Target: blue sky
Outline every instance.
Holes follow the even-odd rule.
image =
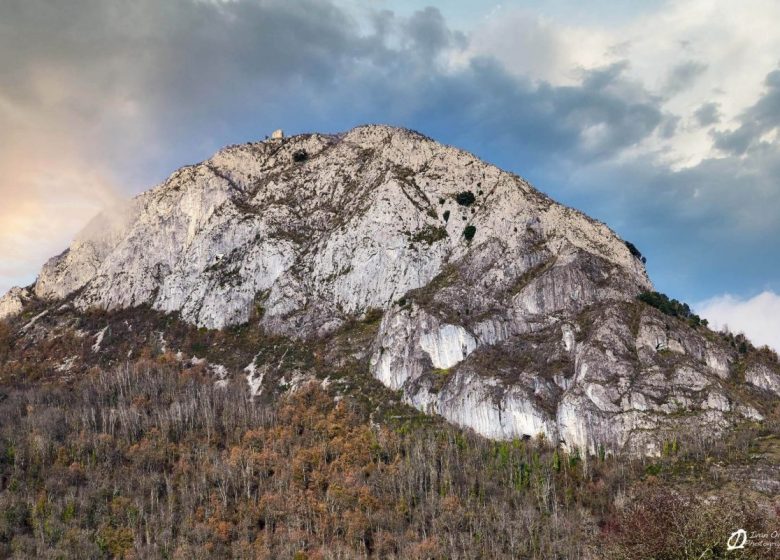
[[[780,66],[780,4],[772,0],[643,2],[573,1],[431,2],[367,0],[172,0],[166,1],[72,0],[64,4],[35,0],[6,0],[0,7],[0,238],[0,290],[32,281],[44,259],[64,249],[77,230],[100,208],[150,187],[181,165],[202,160],[224,145],[259,139],[280,126],[290,133],[310,131],[336,132],[366,122],[381,122],[414,128],[442,142],[459,146],[526,178],[554,198],[603,220],[644,252],[657,289],[694,304],[718,324],[745,331],[758,342],[780,345],[780,260]]]

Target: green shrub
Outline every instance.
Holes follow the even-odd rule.
[[[423,242],[430,245],[447,237],[448,235],[446,229],[442,227],[435,227],[429,225],[415,233],[411,238],[411,242]]]
[[[671,316],[686,319],[693,328],[697,327],[701,325],[708,326],[708,321],[693,313],[688,305],[675,299],[671,299],[663,293],[655,292],[643,292],[637,297],[640,301],[658,309],[665,314]]]
[[[460,205],[465,206],[469,206],[475,202],[475,195],[470,191],[464,191],[456,194],[456,202]]]
[[[464,228],[463,234],[466,240],[470,242],[473,238],[475,235],[476,231],[476,227],[472,225],[469,225]]]
[[[628,241],[623,241],[629,250],[632,255],[633,256],[641,261],[643,264],[646,263],[646,259],[634,244]]]

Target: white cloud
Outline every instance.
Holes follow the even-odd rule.
[[[780,35],[774,23],[780,19],[780,4],[775,0],[745,0],[737,3],[726,0],[673,0],[661,4],[653,11],[637,10],[634,18],[588,20],[578,23],[551,20],[527,9],[509,8],[500,10],[469,31],[470,46],[465,56],[491,56],[502,62],[509,71],[532,80],[544,80],[556,85],[569,85],[578,81],[578,71],[596,68],[622,60],[630,61],[626,75],[665,100],[662,109],[682,118],[674,135],[649,138],[627,155],[644,158],[651,154],[676,169],[695,165],[703,159],[716,155],[707,127],[701,127],[694,114],[703,103],[718,102],[723,127],[737,126],[739,116],[761,96],[763,78],[777,66],[780,49]],[[700,72],[686,78],[685,83],[670,84],[681,65],[696,65]]]
[[[757,346],[767,345],[780,352],[780,295],[770,291],[765,291],[749,299],[741,299],[728,294],[710,299],[695,306],[698,313],[710,321],[710,326],[716,329],[722,329],[728,326],[729,331],[736,333],[742,332]]]

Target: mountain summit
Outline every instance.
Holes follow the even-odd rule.
[[[194,326],[217,329],[251,323],[271,334],[304,341],[320,339],[357,319],[382,317],[364,357],[365,370],[417,408],[496,439],[538,436],[591,453],[624,450],[641,454],[658,454],[664,441],[685,429],[714,435],[746,419],[760,420],[772,395],[780,394],[777,364],[760,356],[747,360],[729,339],[636,300],[653,289],[639,252],[603,224],[556,203],[523,180],[460,150],[442,145],[415,132],[384,126],[363,126],[338,135],[308,134],[225,148],[205,162],[180,169],[159,186],[91,222],[68,250],[48,262],[30,289],[15,289],[0,300],[0,317],[19,315],[32,300],[77,313],[97,308],[112,311],[142,306],[177,315]],[[266,382],[253,361],[247,369],[251,389],[258,393]]]

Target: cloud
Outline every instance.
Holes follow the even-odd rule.
[[[422,10],[416,12],[404,23],[404,34],[410,43],[409,50],[416,52],[429,59],[446,49],[454,45],[463,46],[466,40],[462,33],[451,30],[447,25],[440,11],[433,7],[427,7]]]
[[[506,73],[502,66],[490,59],[477,59],[455,73],[428,77],[423,83],[414,84],[418,95],[403,99],[407,109],[413,106],[412,120],[425,123],[427,132],[443,137],[461,134],[460,145],[491,153],[494,159],[513,153],[512,165],[527,172],[538,164],[562,159],[571,162],[591,162],[610,157],[650,136],[664,119],[656,98],[621,77],[626,64],[620,63],[584,72],[579,83],[572,86],[553,86],[544,82],[536,84],[516,78]]]
[[[743,333],[757,346],[767,345],[780,353],[780,295],[771,291],[765,291],[751,298],[743,299],[730,295],[722,295],[703,302],[696,306],[697,313],[709,320],[712,328],[723,329],[727,327],[729,331],[736,333]]]
[[[719,109],[719,104],[716,102],[705,102],[694,112],[694,117],[700,126],[704,127],[719,123],[721,121],[721,117]]]
[[[780,69],[769,73],[764,80],[765,90],[759,100],[740,115],[740,126],[736,129],[725,131],[713,131],[714,146],[724,152],[737,155],[745,154],[749,149],[756,147],[765,147],[768,143],[777,146],[777,137],[770,136],[780,125]]]
[[[774,145],[762,150],[753,150],[747,154],[708,158],[693,166],[676,170],[641,155],[618,162],[607,161],[579,167],[572,173],[565,190],[567,202],[587,210],[636,244],[647,257],[650,274],[659,289],[678,298],[693,301],[703,299],[707,294],[765,287],[780,291],[780,245],[772,241],[780,237],[780,189],[776,178],[780,175],[780,150]],[[552,181],[554,176],[551,172],[546,181]]]
[[[688,61],[673,67],[669,73],[666,81],[665,90],[667,94],[674,95],[689,88],[708,68],[706,64],[696,61]]]
[[[583,33],[575,28],[564,28],[525,10],[497,9],[492,15],[470,32],[468,48],[464,58],[468,59],[486,57],[494,59],[513,75],[528,78],[534,81],[544,81],[558,85],[567,85],[577,82],[575,70],[582,67],[599,66],[608,62],[592,55],[588,63],[583,64],[583,54],[593,47],[599,54],[604,47],[599,38],[594,38],[592,33]]]
[[[500,60],[511,73],[557,85],[566,85],[577,81],[577,69],[591,69],[623,60],[631,62],[625,77],[642,84],[644,88],[664,98],[663,112],[688,117],[705,102],[719,102],[722,121],[727,128],[737,125],[740,114],[758,99],[761,81],[777,64],[780,47],[780,34],[772,23],[780,18],[780,4],[773,0],[745,0],[739,3],[707,0],[680,0],[673,2],[644,3],[621,11],[623,18],[610,17],[615,3],[601,5],[589,3],[586,9],[573,2],[558,2],[558,7],[567,13],[554,19],[519,8],[511,8],[512,2],[472,30],[470,51]],[[707,130],[693,126],[681,126],[671,136],[659,135],[648,138],[642,148],[646,155],[662,156],[665,163],[676,168],[693,165],[704,159],[717,155]]]

